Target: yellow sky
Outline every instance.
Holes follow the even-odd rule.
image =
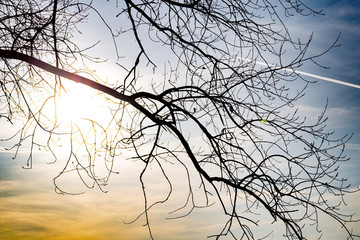
[[[94,240],[107,239],[112,240],[130,239],[141,240],[149,239],[148,231],[143,217],[131,224],[123,224],[136,218],[143,209],[143,201],[141,187],[138,181],[138,175],[141,168],[141,163],[127,162],[119,163],[120,174],[115,176],[111,179],[107,188],[108,193],[102,193],[97,189],[87,190],[85,194],[79,195],[60,195],[55,193],[53,189],[52,180],[62,163],[53,165],[45,164],[49,161],[44,154],[38,154],[33,170],[24,170],[19,166],[25,162],[22,154],[14,161],[10,159],[11,154],[3,154],[0,160],[2,171],[0,177],[0,239],[7,239],[44,239],[63,240],[67,239],[84,240]],[[175,175],[174,169],[170,169],[174,176],[172,176],[174,192],[169,202],[154,208],[150,214],[153,232],[155,239],[171,239],[175,240],[198,239],[206,239],[207,235],[219,233],[226,221],[222,215],[218,204],[204,209],[195,209],[193,213],[184,218],[173,220],[165,219],[186,213],[186,210],[173,214],[168,213],[185,203],[187,197],[181,172]],[[150,182],[147,186],[150,192],[156,193],[149,197],[150,201],[157,199],[162,199],[166,196],[167,188],[161,177],[146,180]],[[339,225],[327,220],[321,222],[327,233],[325,239],[330,240],[342,239],[344,234]],[[259,227],[255,227],[255,234],[277,226],[261,216],[262,223]],[[349,198],[347,213],[360,208],[358,200],[360,193]],[[66,179],[76,187],[84,187],[78,178]],[[154,165],[148,177],[158,176]],[[202,199],[195,194],[196,201],[200,203]],[[356,223],[352,225],[356,229],[360,224]],[[283,234],[279,231],[273,235],[278,234]]]
[[[58,164],[50,165],[45,163],[52,161],[38,155],[34,160],[34,168],[30,170],[23,170],[20,166],[25,165],[26,159],[23,154],[13,161],[11,154],[3,153],[0,148],[0,240],[24,239],[28,240],[37,239],[66,240],[70,239],[81,240],[85,239],[94,240],[118,240],[127,239],[142,240],[149,239],[149,234],[143,218],[129,225],[123,223],[134,219],[143,209],[143,198],[138,176],[141,167],[138,163],[124,164],[121,157],[117,163],[120,174],[111,178],[108,186],[109,192],[105,194],[96,189],[87,190],[77,178],[69,178],[65,181],[68,187],[85,190],[85,194],[73,196],[56,194],[51,180],[56,176],[64,165],[64,161],[60,160]],[[153,209],[150,216],[155,239],[174,240],[205,239],[209,235],[219,233],[226,221],[222,214],[219,204],[203,209],[197,209],[189,216],[175,220],[165,220],[166,217],[178,216],[187,211],[169,215],[168,213],[185,204],[187,195],[183,172],[177,168],[172,169],[174,183],[174,192],[169,202]],[[341,85],[334,84],[335,94],[327,93],[325,88],[319,90],[316,94],[325,94],[331,96],[330,103],[338,102],[353,103],[359,99],[353,89],[347,88],[341,92]],[[83,39],[96,41],[102,37],[109,42],[102,41],[102,53],[114,52],[112,41],[108,34],[108,29],[102,25],[98,28],[94,28],[95,24],[89,24],[93,35],[84,34]],[[320,223],[325,227],[323,239],[330,240],[345,239],[343,231],[339,225],[326,219]],[[336,113],[340,123],[350,125],[344,119],[350,119],[355,132],[353,139],[359,139],[357,108],[356,114],[348,114],[352,108],[350,104],[343,104],[342,108],[347,114],[342,113]],[[162,183],[163,178],[157,178],[157,174],[147,176],[154,192],[151,199],[162,198],[167,194],[167,186]],[[347,213],[360,212],[360,193],[348,198]],[[122,42],[121,49],[121,55],[133,51],[133,41]],[[270,221],[254,229],[254,233],[259,234],[269,228],[274,228]],[[105,70],[115,79],[123,79],[122,75],[111,68]],[[342,77],[338,79],[346,81],[355,81],[359,75],[356,71],[356,79]],[[92,105],[91,110],[81,107],[87,116],[94,109]],[[0,125],[2,135],[10,126]],[[355,229],[360,229],[360,223],[355,223],[351,226]],[[353,158],[351,162],[358,167],[357,159]],[[146,76],[142,78],[147,81],[154,76]],[[346,61],[351,58],[342,58],[339,63]],[[354,53],[353,47],[359,44],[348,45]],[[350,100],[341,100],[351,96]],[[71,98],[65,101],[75,102]],[[131,65],[132,61],[124,63]],[[358,149],[355,155],[359,156]],[[351,169],[357,172],[358,168]],[[338,123],[333,126],[340,127]],[[284,233],[280,230],[277,234]],[[358,141],[354,145],[359,146]],[[73,115],[78,114],[75,110]],[[157,55],[162,58],[162,54]],[[272,235],[277,240],[276,235]]]

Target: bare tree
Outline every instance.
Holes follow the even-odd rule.
[[[251,227],[261,224],[256,214],[269,215],[274,222],[281,222],[285,227],[285,236],[289,239],[306,239],[304,229],[313,224],[318,225],[319,215],[324,214],[336,220],[352,240],[359,237],[347,228],[347,223],[355,221],[352,216],[342,214],[336,205],[326,200],[330,195],[342,201],[343,194],[352,192],[345,179],[338,175],[338,166],[348,159],[342,154],[348,137],[335,139],[325,129],[325,111],[319,114],[317,122],[310,122],[298,115],[294,103],[304,95],[304,90],[309,83],[294,71],[307,61],[317,64],[317,59],[335,46],[337,41],[320,55],[309,55],[307,51],[313,37],[304,42],[293,39],[283,20],[294,15],[322,15],[298,0],[271,2],[265,1],[211,0],[194,0],[116,1],[117,15],[110,21],[90,2],[57,0],[37,1],[33,0],[19,1],[8,0],[0,2],[1,116],[11,123],[23,119],[22,127],[11,139],[16,139],[15,150],[28,143],[31,149],[27,166],[31,167],[34,147],[44,148],[58,158],[59,138],[67,140],[68,156],[63,171],[54,180],[57,193],[68,193],[57,185],[57,178],[74,170],[89,189],[97,185],[101,190],[113,172],[114,160],[120,158],[123,150],[134,152],[132,159],[144,162],[139,179],[143,189],[144,211],[139,217],[144,216],[152,239],[149,211],[155,205],[164,203],[170,198],[173,188],[166,165],[170,163],[186,171],[188,190],[187,203],[178,210],[190,209],[185,216],[201,205],[194,200],[195,190],[199,187],[208,207],[216,198],[228,220],[220,232],[211,236],[217,239],[227,235],[237,239],[256,239]],[[116,60],[113,66],[127,72],[119,81],[106,80],[85,66],[89,61],[100,63],[96,56],[88,56],[85,49],[74,41],[78,26],[87,19],[90,12],[98,15],[114,44]],[[59,110],[59,98],[66,93],[68,80],[81,83],[96,89],[112,116],[104,122],[94,116],[65,124]],[[159,167],[169,187],[166,198],[153,202],[148,201],[144,176],[151,164]],[[121,57],[124,36],[132,41],[137,52],[126,60]],[[168,52],[160,60],[149,44]],[[305,87],[296,90],[289,87],[292,82],[303,82]],[[154,73],[151,81],[140,76],[149,69]],[[106,174],[98,174],[98,166],[107,170]],[[158,70],[163,71],[163,78],[159,80]],[[84,77],[87,72],[93,77]]]

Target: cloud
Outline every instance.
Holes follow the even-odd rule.
[[[131,166],[129,161],[120,166],[121,174],[112,176],[109,188],[110,192],[105,194],[95,189],[78,196],[60,195],[54,193],[51,178],[53,165],[44,165],[40,164],[42,160],[38,158],[33,170],[25,171],[20,168],[10,169],[14,175],[22,175],[22,177],[0,180],[0,221],[0,239],[51,239],[58,240],[73,239],[77,240],[84,239],[96,240],[105,239],[114,240],[129,239],[140,240],[149,239],[147,227],[143,226],[145,222],[144,217],[132,224],[128,225],[122,223],[132,221],[143,209],[144,205],[141,187],[138,182],[139,164],[135,163]],[[221,214],[221,206],[217,203],[208,208],[196,209],[188,217],[172,220],[166,220],[166,218],[180,216],[182,212],[167,214],[186,202],[186,193],[181,184],[187,184],[179,173],[179,169],[171,165],[169,176],[174,182],[174,196],[170,198],[168,203],[154,207],[150,213],[150,221],[155,239],[170,239],[174,240],[205,239],[209,235],[219,233],[228,219]],[[165,189],[162,182],[162,178],[157,177],[155,164],[148,176],[150,183],[145,187],[154,189],[154,193],[162,198],[160,190]],[[280,224],[271,224],[271,220],[265,221],[262,216],[252,216],[262,221],[255,229],[254,233],[262,236],[274,229],[278,230],[274,234],[281,234],[277,228]],[[324,217],[325,230],[331,233],[340,232],[344,234],[335,222],[328,222]],[[354,210],[360,205],[356,203],[357,194],[349,198],[349,211]],[[74,185],[79,179],[70,179]],[[259,214],[266,210],[258,209]],[[326,239],[332,239],[326,233]],[[337,239],[343,239],[343,234]],[[195,196],[196,201],[200,200]]]
[[[35,158],[33,169],[28,171],[22,170],[20,165],[26,161],[20,154],[20,159],[7,162],[7,171],[12,174],[3,175],[8,179],[0,178],[0,227],[1,231],[0,238],[7,239],[52,239],[56,240],[75,239],[104,239],[115,240],[128,239],[141,240],[149,238],[147,228],[143,226],[145,222],[143,218],[133,224],[127,225],[123,223],[133,220],[143,209],[142,189],[138,181],[139,171],[141,171],[141,162],[121,161],[117,162],[117,169],[121,173],[111,178],[108,194],[103,194],[96,189],[88,191],[84,195],[76,196],[64,196],[55,194],[53,190],[52,179],[64,163],[59,160],[59,164],[47,165],[48,160],[42,156]],[[183,184],[187,184],[181,176],[179,169],[174,166],[169,175],[174,181],[174,194],[169,203],[156,207],[151,211],[150,218],[153,228],[153,232],[156,239],[171,239],[175,240],[198,239],[206,239],[207,235],[219,233],[227,219],[223,218],[219,204],[203,209],[197,209],[190,215],[185,218],[174,220],[168,220],[164,218],[175,216],[167,213],[174,210],[186,201],[186,192],[178,192]],[[154,185],[146,185],[150,189],[154,189],[154,193],[161,197],[161,190],[166,190],[166,186],[162,185],[162,179],[153,171],[147,178]],[[326,114],[337,119],[350,116],[352,112],[357,110],[352,108],[329,108]],[[300,104],[300,112],[315,119],[323,109]],[[261,219],[259,227],[255,228],[256,233],[268,232],[275,229],[274,225]],[[325,220],[327,231],[342,232],[336,223],[329,223]],[[69,178],[68,183],[74,185],[79,184],[79,179]],[[352,198],[349,204],[355,210],[359,205],[351,205],[354,200]],[[0,159],[1,170],[5,162]],[[334,121],[344,123],[344,119]],[[359,148],[356,143],[352,147]]]
[[[109,200],[109,196],[101,193],[86,194],[81,196],[64,196],[55,194],[51,189],[41,189],[34,184],[29,192],[28,186],[21,181],[13,182],[7,182],[1,181],[1,186],[8,186],[1,189],[1,196],[0,207],[1,215],[0,219],[1,231],[0,235],[2,239],[54,239],[56,240],[65,239],[144,239],[148,232],[138,224],[128,227],[122,223],[121,216],[128,215],[130,210],[135,208],[129,204],[122,204],[122,200],[116,201],[114,198]],[[4,192],[8,192],[12,188],[17,188],[18,190],[4,196]],[[35,183],[42,179],[39,177],[33,179]],[[121,192],[114,196],[121,198]]]
[[[348,143],[350,144],[346,144],[347,149],[352,150],[359,151],[360,153],[360,144],[354,144]]]
[[[345,108],[341,107],[333,107],[331,108],[327,108],[325,113],[325,117],[329,117],[326,123],[329,129],[347,128],[352,128],[357,129],[360,118],[359,111],[360,113],[360,107],[349,107]],[[324,107],[316,107],[305,105],[300,104],[295,106],[298,110],[299,116],[306,116],[309,121],[313,122],[317,121],[319,115],[324,111]]]
[[[149,234],[143,217],[132,224],[123,224],[129,222],[136,218],[144,209],[144,203],[141,186],[138,181],[139,173],[138,164],[134,163],[132,169],[128,162],[121,169],[121,174],[112,176],[109,188],[110,192],[106,194],[101,192],[97,189],[90,190],[82,195],[72,196],[55,194],[51,179],[55,176],[53,168],[58,166],[44,164],[45,160],[40,157],[34,162],[33,170],[23,170],[12,161],[12,165],[7,164],[7,169],[11,172],[11,176],[7,175],[0,179],[0,221],[0,239],[51,239],[58,240],[73,239],[77,240],[84,239],[100,240],[105,239],[114,240],[129,239],[140,240],[149,239]],[[219,224],[220,218],[215,218],[218,206],[210,211],[201,211],[200,215],[194,214],[182,219],[166,220],[167,217],[176,216],[167,214],[185,203],[187,194],[176,193],[168,203],[155,207],[151,210],[150,219],[154,236],[158,239],[184,240],[189,239],[205,239],[207,235],[214,233],[221,230],[214,225]],[[150,199],[162,198],[164,194],[159,191],[163,188],[162,179],[153,175],[157,171],[150,173],[147,188],[154,189],[153,193],[158,195]],[[75,185],[81,184],[78,178],[71,178],[66,180]],[[5,162],[0,160],[1,169]],[[186,183],[180,179],[179,184]],[[178,191],[178,186],[174,185]]]

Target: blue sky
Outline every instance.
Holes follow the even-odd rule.
[[[321,18],[313,24],[315,35],[314,35],[316,47],[323,48],[336,38],[337,34],[341,33],[339,41],[340,47],[332,49],[326,56],[322,57],[320,63],[330,68],[328,69],[316,68],[304,69],[304,71],[317,75],[329,77],[343,81],[360,85],[360,1],[317,1],[311,3],[323,8],[326,15]],[[360,129],[359,125],[360,117],[360,89],[349,87],[334,83],[327,82],[322,80],[317,80],[318,82],[310,86],[307,91],[307,95],[302,100],[303,104],[313,107],[319,107],[323,106],[327,98],[329,103],[328,110],[329,119],[328,124],[329,129],[333,129],[337,136],[348,134],[353,134],[353,138],[349,141],[347,155],[352,158],[351,164],[354,168],[349,170],[352,177],[348,179],[355,185],[359,185],[360,179],[357,170],[360,166],[359,158],[360,156]]]
[[[141,198],[141,188],[137,181],[138,172],[125,163],[119,163],[118,169],[131,169],[122,171],[123,175],[116,176],[109,183],[109,193],[104,194],[95,189],[79,196],[69,196],[57,195],[52,184],[52,179],[61,169],[61,162],[49,166],[49,155],[37,154],[33,170],[25,170],[20,167],[26,163],[26,153],[21,153],[17,159],[11,159],[13,154],[2,150],[7,144],[0,141],[0,239],[78,239],[147,239],[148,234],[141,221],[130,225],[124,225],[123,222],[130,221],[142,210],[141,202],[128,200]],[[289,19],[289,28],[294,30],[300,34],[304,34],[304,38],[314,31],[314,39],[311,51],[318,52],[326,49],[337,37],[341,33],[339,41],[341,46],[333,49],[327,54],[319,59],[321,64],[330,68],[326,69],[314,66],[305,66],[299,70],[309,73],[360,85],[360,1],[356,0],[329,1],[331,0],[309,1],[309,5],[319,9],[324,9],[325,16],[310,17]],[[307,78],[318,82],[310,85],[304,98],[298,102],[298,106],[303,114],[311,118],[320,112],[328,100],[328,129],[335,131],[335,136],[339,137],[349,133],[353,135],[347,145],[346,155],[352,159],[342,166],[341,172],[348,178],[353,187],[360,185],[360,177],[358,173],[360,166],[360,89],[350,87],[313,78]],[[204,239],[214,229],[221,229],[221,224],[216,217],[217,205],[204,211],[198,210],[193,214],[186,218],[174,221],[164,221],[169,209],[173,210],[177,203],[174,199],[165,206],[154,210],[154,232],[158,239]],[[349,206],[347,211],[357,211],[360,216],[359,194],[348,198]],[[339,239],[343,237],[334,235],[340,233],[329,223],[324,223],[330,229],[334,230],[333,235],[329,235],[325,239]],[[5,123],[4,119],[0,119],[1,138],[8,127]],[[161,182],[153,181],[154,186],[161,188]],[[82,187],[81,185],[71,182],[74,187]],[[101,34],[98,28],[94,35]],[[360,225],[356,224],[355,228],[360,229]],[[206,218],[207,224],[202,224]]]

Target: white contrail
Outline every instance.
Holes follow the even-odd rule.
[[[350,83],[346,82],[331,78],[326,77],[313,74],[305,72],[295,70],[296,73],[307,76],[322,80],[327,81],[344,85],[360,89],[360,85]]]
[[[344,85],[360,89],[360,85],[355,84],[346,82],[339,80],[327,77],[317,75],[301,71],[285,68],[282,70],[298,73],[298,74],[307,76],[321,80],[322,80],[335,83]],[[277,68],[281,68],[275,65],[272,65],[261,62],[255,61],[256,60],[244,59],[245,58],[241,59],[250,62],[255,62],[255,63],[260,65],[272,67]]]

